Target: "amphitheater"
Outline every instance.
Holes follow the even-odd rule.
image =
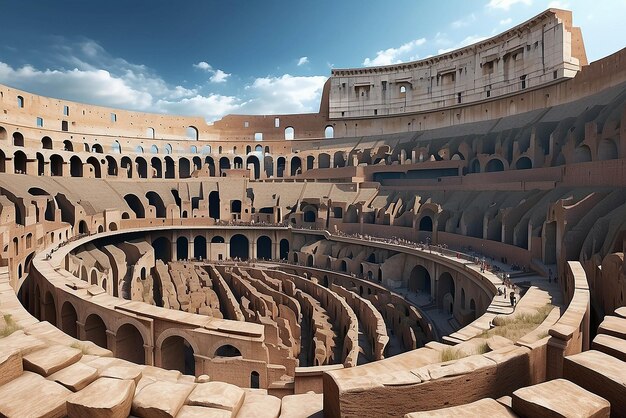
[[[485,41],[428,59],[383,67],[334,69],[325,85],[318,114],[229,115],[209,126],[202,118],[132,112],[44,97],[0,85],[0,407],[2,417],[267,417],[360,416],[626,417],[626,275],[626,49],[588,64],[580,28],[572,26],[572,12],[552,9]]]

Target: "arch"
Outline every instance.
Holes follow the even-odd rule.
[[[94,173],[94,177],[97,178],[101,178],[101,165],[97,158],[93,157],[89,157],[87,160],[87,164],[91,165],[93,167]]]
[[[177,253],[177,260],[186,260],[189,258],[188,255],[188,239],[185,237],[178,237],[176,241]]]
[[[433,230],[433,221],[431,216],[427,215],[425,215],[420,219],[419,226],[419,230],[421,231],[425,231],[432,232]]]
[[[173,150],[171,145],[170,144],[166,144],[164,148],[166,154],[172,154],[172,150]]]
[[[334,127],[330,125],[329,125],[325,127],[324,133],[324,137],[327,139],[335,138],[334,137]]]
[[[250,388],[255,389],[259,389],[260,385],[260,377],[258,372],[256,371],[252,371],[250,377]]]
[[[73,151],[73,143],[69,140],[64,140],[63,143],[63,150],[66,151]]]
[[[152,178],[161,178],[163,177],[162,166],[162,162],[160,158],[156,157],[152,157],[151,162],[151,166],[153,170]]]
[[[228,170],[231,168],[230,164],[230,160],[226,157],[221,157],[219,161],[219,165],[220,175],[221,177],[223,170]]]
[[[619,154],[617,142],[611,139],[602,139],[598,145],[598,160],[606,160],[617,159],[619,158]]]
[[[259,160],[256,156],[252,155],[247,157],[246,164],[246,169],[251,163],[253,166],[253,178],[255,179],[259,179],[260,177],[260,164]]]
[[[21,151],[16,151],[14,154],[13,158],[14,166],[14,173],[19,174],[26,174],[27,170],[27,158],[25,153]]]
[[[574,162],[576,163],[587,162],[592,161],[591,151],[589,147],[587,145],[583,145],[579,147],[577,147],[574,151]]]
[[[120,162],[120,167],[126,171],[126,176],[121,177],[132,178],[133,168],[132,160],[127,156],[123,156]]]
[[[442,309],[448,313],[452,313],[453,311],[455,292],[455,286],[453,278],[449,272],[443,272],[440,276],[437,282],[437,304],[438,308]],[[444,301],[447,301],[446,306],[444,306]]]
[[[306,166],[307,170],[313,169],[314,167],[315,157],[312,155],[310,155],[306,157]]]
[[[289,251],[290,247],[289,242],[287,239],[281,239],[279,246],[280,258],[280,259],[285,260],[289,259],[288,258]]]
[[[197,260],[203,260],[207,258],[206,256],[207,252],[207,246],[206,237],[201,235],[199,235],[194,238],[194,251],[193,258]]]
[[[268,260],[272,259],[272,239],[267,236],[263,235],[258,238],[256,244],[257,250],[256,259],[263,259]]]
[[[209,193],[209,217],[213,218],[214,219],[220,219],[220,202],[219,191],[213,191]]]
[[[291,176],[294,176],[298,174],[301,174],[302,163],[300,158],[296,156],[293,156],[291,160]]]
[[[92,145],[91,150],[91,152],[96,153],[103,153],[103,149],[102,145],[95,143],[97,144]]]
[[[83,175],[83,163],[81,159],[77,156],[75,155],[70,158],[70,173],[71,177],[82,177]]]
[[[235,357],[242,357],[241,351],[237,348],[232,345],[228,344],[218,347],[215,351],[213,357],[226,357],[230,358]]]
[[[54,297],[50,291],[46,291],[43,302],[44,305],[42,313],[42,321],[47,321],[51,324],[55,326],[57,325],[56,316],[57,310],[56,312],[56,307]]]
[[[480,161],[478,159],[474,159],[470,164],[470,173],[480,173],[481,169],[480,165]]]
[[[153,191],[150,191],[145,194],[149,204],[155,207],[156,211],[156,216],[159,218],[166,218],[166,209],[163,201],[159,194]]]
[[[125,323],[117,329],[115,336],[116,341],[115,352],[116,357],[138,364],[145,364],[145,354],[143,337],[137,327],[130,323]]]
[[[115,140],[112,145],[111,148],[111,152],[117,154],[121,154],[121,146],[118,140]]]
[[[237,156],[233,159],[233,168],[236,169],[242,169],[243,167],[243,160],[241,157]]]
[[[335,152],[333,157],[334,167],[343,167],[346,165],[345,156],[343,151],[339,151]]]
[[[321,168],[330,168],[330,155],[326,153],[320,153],[318,157],[318,167]]]
[[[6,171],[6,155],[0,148],[0,172],[5,173]]]
[[[171,157],[167,156],[166,156],[164,160],[165,160],[165,170],[164,177],[167,178],[175,178],[175,166],[174,161]]]
[[[171,256],[171,241],[166,237],[158,237],[152,241],[152,246],[154,250],[155,259],[161,260],[163,263],[167,263],[171,261],[172,257]]]
[[[144,153],[144,150],[142,146],[141,145],[137,145],[135,148],[135,153],[142,154]]]
[[[201,170],[202,168],[202,161],[200,157],[196,156],[192,158],[192,168],[193,168],[192,172],[197,170]]]
[[[225,241],[223,237],[218,235],[211,237],[211,243],[225,243]]]
[[[151,127],[147,127],[149,128],[146,128],[146,137],[151,139],[155,139],[155,129]]]
[[[203,154],[211,154],[212,152],[212,147],[210,145],[206,145],[202,147],[201,152]]]
[[[78,228],[78,232],[81,234],[85,234],[89,232],[89,229],[87,224],[85,220],[81,220],[79,223]]]
[[[137,169],[137,173],[139,178],[147,178],[147,162],[145,158],[141,157],[136,157],[135,160],[136,165]]]
[[[532,165],[532,160],[528,157],[524,156],[524,157],[519,158],[516,162],[515,166],[517,170],[530,169],[532,169],[533,163]]]
[[[276,161],[276,177],[283,177],[286,165],[286,158],[284,157],[279,157]]]
[[[158,147],[156,145],[152,145],[150,149],[150,152],[153,154],[157,154],[158,152]]]
[[[208,167],[208,175],[212,177],[216,175],[215,168],[215,164],[213,158],[209,156],[208,155],[205,159],[205,163]]]
[[[145,211],[144,206],[140,199],[136,195],[132,194],[128,194],[124,196],[124,199],[130,208],[135,214],[137,218],[145,218]]]
[[[13,145],[17,147],[23,147],[24,145],[24,137],[22,133],[18,132],[14,132],[13,135]]]
[[[346,260],[341,260],[340,265],[340,271],[347,272],[347,264]]]
[[[194,126],[188,126],[186,129],[186,136],[188,139],[197,140],[198,140],[199,135],[198,134],[198,129]]]
[[[263,153],[263,147],[260,145],[256,145],[255,148],[255,152]]]
[[[249,257],[249,243],[248,238],[241,234],[237,234],[232,236],[230,240],[230,258],[233,259],[247,260]]]
[[[44,136],[41,141],[42,148],[45,149],[51,150],[53,149],[53,145],[52,140],[50,137],[46,136]]]
[[[161,356],[161,367],[167,370],[177,370],[186,375],[195,375],[195,364],[194,349],[188,340],[182,336],[178,335],[171,335],[163,340],[160,346]]]
[[[485,167],[485,172],[495,172],[504,171],[504,166],[503,161],[497,158],[495,158],[488,161]]]
[[[6,129],[4,127],[0,126],[0,140],[6,140],[8,135]]]
[[[105,324],[98,314],[91,314],[86,317],[84,328],[84,339],[92,342],[102,348],[108,348],[106,329]]]
[[[183,179],[185,178],[189,178],[191,173],[190,167],[190,163],[189,159],[183,157],[179,159],[179,178]]]
[[[311,206],[308,206],[304,208],[303,217],[303,221],[306,222],[311,223],[316,222],[317,214],[315,208]]]
[[[293,127],[289,126],[285,128],[284,133],[284,139],[287,140],[293,140],[295,137],[295,130]]]
[[[248,145],[246,147],[246,154],[252,153],[251,152],[252,148],[250,147],[252,146]]]
[[[273,168],[273,157],[267,154],[264,158],[264,169],[266,177],[269,178],[273,177],[274,173]]]
[[[118,169],[117,162],[114,158],[110,156],[106,156],[105,158],[107,165],[107,175],[112,176],[117,176],[118,172]]]
[[[41,153],[37,152],[36,154],[37,164],[37,172],[39,176],[44,176],[45,162],[43,155]]]
[[[117,231],[118,229],[117,224],[115,222],[111,222],[110,224],[109,222],[108,229],[110,231]]]

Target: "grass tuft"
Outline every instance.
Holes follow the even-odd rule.
[[[13,318],[11,314],[6,314],[2,316],[4,320],[4,325],[5,326],[0,329],[0,338],[6,337],[10,335],[14,332],[21,329],[21,326],[18,325]]]
[[[83,355],[88,355],[89,353],[89,347],[78,342],[76,342],[72,344],[69,347],[81,350]]]
[[[455,347],[451,347],[445,348],[441,351],[440,356],[441,362],[445,362],[459,359],[473,355],[482,354],[490,351],[488,344],[485,342],[478,346],[473,350],[468,352]]]
[[[538,327],[546,318],[555,306],[547,304],[534,312],[508,316],[499,316],[494,319],[493,323],[495,327],[482,333],[479,337],[488,338],[496,335],[504,337],[514,342],[518,340]]]

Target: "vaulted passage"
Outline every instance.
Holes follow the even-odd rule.
[[[138,364],[145,364],[145,359],[144,342],[140,332],[135,326],[127,323],[121,326],[117,331],[115,339],[116,343],[115,351],[116,357]]]
[[[272,259],[272,240],[266,236],[262,236],[257,239],[256,246],[258,247],[256,248],[257,252],[256,257],[258,259],[265,259],[267,260]]]
[[[245,236],[240,234],[236,234],[231,238],[230,243],[230,258],[233,259],[238,258],[236,259],[247,260],[249,257],[249,241]]]
[[[184,374],[195,376],[195,365],[194,350],[186,339],[180,336],[170,336],[164,340],[161,346],[161,367],[167,370],[177,370]]]

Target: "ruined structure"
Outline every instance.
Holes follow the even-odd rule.
[[[319,113],[269,116],[231,115],[209,126],[200,118],[131,112],[47,98],[0,85],[0,416],[284,416],[423,416],[440,415],[539,416],[553,414],[589,416],[625,416],[626,324],[624,244],[626,227],[626,49],[588,65],[580,32],[568,11],[551,9],[487,41],[426,60],[386,67],[334,70],[324,90]]]

